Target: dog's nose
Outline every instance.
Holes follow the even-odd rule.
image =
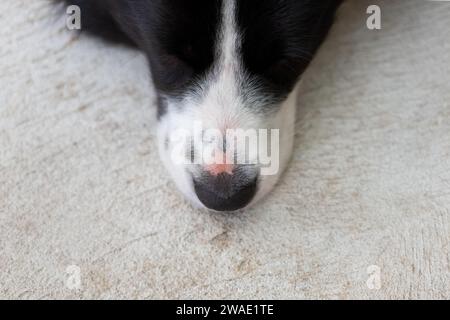
[[[253,170],[248,170],[240,168],[236,168],[232,171],[225,170],[217,174],[210,174],[211,170],[203,171],[201,175],[193,179],[194,188],[198,198],[207,208],[218,211],[234,211],[245,207],[253,198],[257,190],[257,185],[258,177]]]

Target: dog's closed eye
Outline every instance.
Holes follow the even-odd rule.
[[[194,73],[194,68],[185,61],[176,55],[170,54],[165,54],[160,57],[160,64],[161,70],[154,71],[154,76],[158,86],[161,90],[165,91],[178,90],[183,86],[193,77]]]
[[[152,66],[154,69],[156,64],[157,71],[154,74],[155,82],[159,89],[167,92],[178,93],[190,85],[190,83],[196,79],[200,78],[205,71],[211,66],[213,59],[213,53],[198,45],[195,42],[187,41],[180,42],[180,43],[169,45],[161,50],[161,52],[158,56],[157,60],[154,60]]]
[[[188,64],[194,65],[196,61],[197,59],[198,61],[198,55],[194,48],[191,44],[183,44],[178,51],[177,56],[182,60]]]
[[[308,63],[308,61],[302,59],[294,58],[289,58],[285,57],[278,60],[272,64],[266,69],[264,73],[265,77],[276,85],[289,86],[296,81],[297,77],[302,73]]]

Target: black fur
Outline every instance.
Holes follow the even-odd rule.
[[[243,35],[242,53],[245,67],[250,74],[259,76],[265,84],[263,90],[274,91],[280,95],[289,93],[300,75],[310,62],[319,46],[324,39],[332,23],[335,12],[341,0],[293,0],[289,1],[271,0],[237,0],[237,7],[238,11],[237,16],[239,27]]]
[[[153,80],[159,92],[176,97],[192,86],[211,66],[214,60],[215,48],[221,16],[220,12],[223,0],[58,0],[80,6],[82,13],[82,29],[110,40],[125,42],[139,48],[145,52],[151,65]],[[242,57],[247,75],[261,83],[261,89],[267,94],[280,99],[289,93],[297,80],[309,63],[330,28],[334,14],[342,0],[237,0],[237,21],[242,38]],[[165,112],[163,99],[159,99],[159,116]]]

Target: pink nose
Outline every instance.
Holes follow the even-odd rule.
[[[213,164],[205,166],[205,171],[206,171],[212,175],[216,176],[223,173],[232,174],[234,166],[231,164]]]
[[[218,150],[216,150],[215,155],[215,160],[213,164],[209,164],[204,167],[204,170],[210,174],[216,176],[223,173],[232,174],[234,167],[234,166],[230,160],[229,162],[229,160],[225,154]]]

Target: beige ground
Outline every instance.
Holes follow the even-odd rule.
[[[158,158],[154,137],[155,109],[145,61],[138,53],[85,38],[76,39],[46,0],[1,0],[0,5],[0,298],[450,298],[450,37],[450,3],[397,0],[384,2],[355,0],[343,6],[337,25],[305,77],[300,99],[296,148],[291,166],[280,184],[265,202],[239,216],[210,214],[192,209],[175,190]],[[381,32],[365,29],[365,9],[372,3],[381,3],[383,23]],[[382,288],[371,290],[366,283],[369,277],[377,284],[378,269]],[[76,290],[76,275],[70,265],[79,266],[81,286]]]

